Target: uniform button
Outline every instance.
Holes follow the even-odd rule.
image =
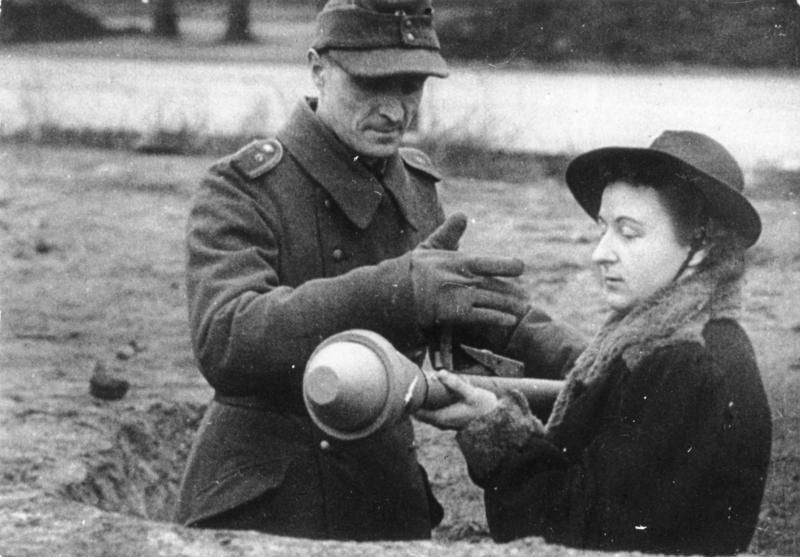
[[[262,148],[264,152],[270,154],[274,152],[274,147],[270,144],[264,144]]]
[[[331,206],[331,200],[326,198],[323,203],[326,208],[330,208]]]
[[[343,259],[344,254],[342,250],[338,248],[333,250],[332,255],[333,259],[337,261],[339,261]]]
[[[406,19],[404,23],[406,27],[412,27],[413,23],[410,19]]]
[[[415,37],[413,33],[408,33],[406,36],[409,41],[414,41],[415,39]]]
[[[330,442],[327,440],[322,440],[319,445],[321,450],[326,451],[330,450],[331,448]]]

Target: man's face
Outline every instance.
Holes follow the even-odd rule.
[[[313,80],[319,92],[317,115],[342,141],[357,153],[368,157],[383,158],[393,155],[398,149],[404,134],[417,112],[421,99],[426,75],[401,74],[384,77],[359,77],[350,75],[328,58],[318,56],[312,52],[310,58]]]

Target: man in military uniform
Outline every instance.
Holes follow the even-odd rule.
[[[189,216],[187,279],[191,334],[199,369],[215,391],[190,455],[181,489],[177,520],[198,527],[252,529],[283,535],[354,540],[427,538],[443,513],[416,458],[412,424],[407,419],[367,439],[353,442],[332,441],[313,425],[304,407],[301,391],[302,372],[312,351],[325,337],[352,328],[371,329],[419,363],[436,326],[511,326],[527,311],[526,296],[511,280],[522,272],[522,263],[514,258],[474,257],[454,250],[467,221],[459,214],[445,222],[435,186],[440,177],[425,154],[399,145],[417,110],[427,76],[446,77],[447,70],[433,26],[430,0],[329,0],[318,17],[318,35],[307,57],[319,98],[302,100],[276,138],[254,142],[213,166],[201,186]]]

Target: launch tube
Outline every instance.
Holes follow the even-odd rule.
[[[397,351],[386,339],[371,331],[354,329],[331,336],[320,344],[309,359],[303,378],[303,394],[306,407],[315,423],[325,432],[335,438],[343,440],[361,439],[421,408],[434,409],[444,407],[456,400],[456,395],[446,388],[433,373],[426,372]],[[533,412],[541,416],[548,414],[562,386],[562,381],[528,378],[512,378],[470,375],[460,375],[471,384],[501,394],[510,390],[518,390],[527,398]]]

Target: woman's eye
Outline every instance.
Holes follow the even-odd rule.
[[[623,237],[627,239],[631,239],[635,238],[639,236],[639,231],[630,226],[623,225],[619,227],[619,234]]]

